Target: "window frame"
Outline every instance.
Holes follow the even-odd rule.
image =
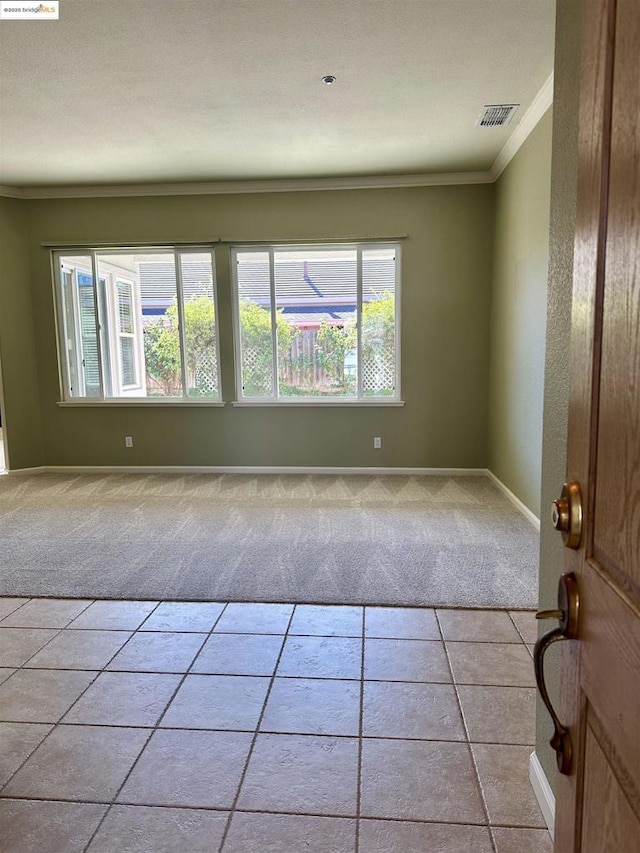
[[[115,275],[112,287],[115,301],[112,313],[115,325],[113,332],[116,344],[113,348],[116,353],[118,364],[118,378],[120,387],[123,392],[129,391],[141,387],[144,373],[144,355],[140,353],[143,348],[143,330],[140,322],[141,310],[140,297],[136,298],[135,283],[121,275]],[[129,288],[129,294],[131,313],[131,332],[123,332],[120,326],[120,304],[121,294],[120,290],[121,284]],[[122,340],[132,340],[132,352],[135,382],[128,384],[124,383],[123,369],[124,365],[122,355]]]
[[[85,246],[73,245],[51,249],[51,259],[60,391],[59,406],[80,407],[124,406],[211,406],[224,406],[220,354],[220,320],[218,308],[218,288],[215,244],[207,243],[163,244]],[[176,272],[176,295],[179,326],[182,373],[182,396],[155,397],[126,395],[110,396],[105,394],[106,384],[104,373],[105,358],[102,350],[107,339],[109,350],[115,350],[115,368],[118,372],[117,380],[123,391],[130,387],[122,385],[119,323],[117,299],[117,282],[132,283],[121,275],[100,275],[105,280],[106,310],[109,317],[104,317],[97,283],[99,270],[98,256],[119,255],[135,253],[149,253],[166,254],[169,262],[173,259]],[[218,393],[216,397],[201,398],[188,396],[186,377],[186,331],[184,325],[184,314],[181,255],[207,253],[211,260],[213,297],[216,337],[216,354]],[[100,396],[71,396],[68,341],[72,338],[77,345],[79,334],[76,306],[77,297],[74,290],[74,328],[69,330],[62,285],[62,258],[77,257],[85,259],[92,275],[97,335],[98,363]],[[133,291],[135,358],[139,381],[134,387],[145,387],[146,381],[140,299],[134,286]],[[67,265],[72,274],[73,283],[77,282],[77,269]]]
[[[280,243],[238,243],[230,246],[230,254],[233,312],[234,367],[236,390],[235,400],[232,405],[237,407],[304,406],[336,407],[347,406],[404,406],[401,394],[401,288],[402,246],[400,241],[361,241],[356,242]],[[277,353],[276,297],[274,256],[276,252],[296,251],[349,250],[356,250],[356,311],[357,333],[357,395],[338,397],[301,397],[279,397],[279,375]],[[393,396],[364,396],[362,392],[362,348],[361,343],[363,294],[362,257],[363,251],[393,249],[395,253],[395,286],[394,299],[395,347],[394,351],[396,383]],[[243,395],[241,332],[240,327],[238,269],[237,260],[238,254],[246,251],[267,253],[270,278],[270,295],[272,330],[274,395],[248,398]]]
[[[78,385],[86,392],[86,377],[84,373],[84,345],[82,329],[82,307],[79,297],[79,275],[89,275],[92,281],[93,309],[96,336],[98,384],[100,388],[104,387],[102,371],[104,366],[99,355],[102,345],[104,332],[99,319],[100,288],[96,284],[96,268],[90,253],[86,248],[74,250],[76,256],[86,259],[88,271],[83,268],[69,265],[63,270],[61,262],[54,263],[52,257],[53,277],[56,286],[55,301],[56,338],[58,350],[58,363],[61,382],[61,390],[71,388],[71,380],[69,366],[69,341],[73,339],[73,347],[75,366]],[[71,286],[71,311],[73,322],[73,330],[68,329],[68,315],[63,297],[62,272],[70,274]],[[72,398],[69,393],[69,399],[93,401],[100,400],[95,396],[85,395]],[[70,253],[60,252],[63,257]]]

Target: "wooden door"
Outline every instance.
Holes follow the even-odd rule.
[[[639,853],[640,845],[640,0],[586,0],[581,96],[577,222],[575,240],[572,327],[572,365],[569,422],[567,479],[581,484],[584,517],[579,549],[565,551],[565,570],[576,573],[580,594],[579,640],[563,643],[561,718],[569,725],[573,748],[572,775],[558,777],[555,853]]]

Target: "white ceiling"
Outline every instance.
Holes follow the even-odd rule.
[[[0,185],[15,186],[275,179],[476,171],[488,169],[553,69],[554,0],[60,0],[60,21],[0,21]],[[513,123],[506,128],[482,129],[474,125],[484,103],[521,102]],[[320,81],[324,74],[334,74],[338,81],[330,88]]]

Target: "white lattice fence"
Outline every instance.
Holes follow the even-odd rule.
[[[272,366],[271,361],[265,358],[264,353],[254,347],[244,346],[242,356],[242,361],[243,383],[246,390],[251,390],[252,393],[260,392],[265,393],[271,393],[272,389]]]
[[[363,373],[362,386],[365,391],[393,390],[395,378],[395,354],[392,350],[380,348],[366,355],[363,361]]]
[[[195,386],[203,395],[215,395],[218,391],[218,380],[217,357],[215,349],[200,354],[196,357],[195,372]]]

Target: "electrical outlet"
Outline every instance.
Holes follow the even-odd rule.
[[[381,437],[374,437],[373,442],[374,449],[381,449],[382,444],[382,440]]]
[[[130,448],[134,447],[133,446],[133,437],[131,436],[125,436],[125,447]]]

